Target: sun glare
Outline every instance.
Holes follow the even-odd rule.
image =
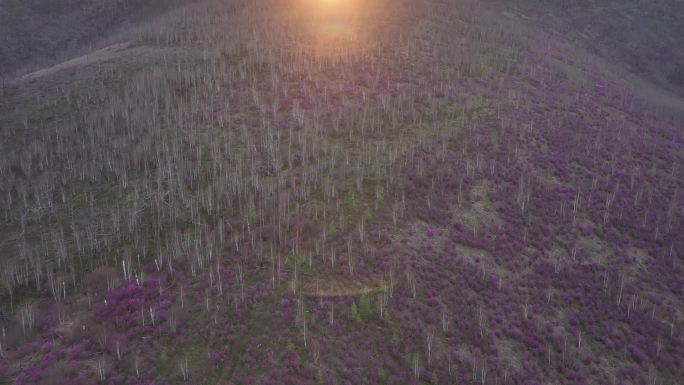
[[[306,25],[311,28],[306,43],[320,54],[325,56],[336,55],[343,53],[347,55],[358,51],[362,45],[359,39],[360,16],[364,14],[364,7],[359,0],[297,0],[298,10],[306,21]]]
[[[358,9],[359,5],[357,0],[304,0],[308,8],[318,13],[339,16],[355,12]]]

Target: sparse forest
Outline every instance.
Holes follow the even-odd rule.
[[[31,39],[6,24],[0,36],[8,36],[0,66],[0,384],[285,384],[678,385],[684,377],[684,105],[674,78],[684,59],[673,41],[657,52],[670,58],[669,73],[639,72],[619,61],[626,48],[590,49],[523,14],[536,6],[531,0],[512,8],[495,0],[266,0],[124,1],[98,2],[58,0],[64,25],[88,18],[91,23],[29,49]],[[44,0],[27,12],[17,0],[0,0],[0,18],[40,10]],[[672,15],[683,14],[682,6],[671,1]],[[79,46],[58,54],[68,40]],[[576,25],[578,13],[558,30]],[[671,19],[658,33],[667,34]]]

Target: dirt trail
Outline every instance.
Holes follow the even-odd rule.
[[[302,284],[300,289],[305,296],[318,297],[327,297],[350,296],[381,291],[387,286],[383,281],[362,281],[341,277],[318,277],[316,278],[308,278]]]
[[[15,79],[15,83],[20,83],[27,82],[54,75],[65,70],[74,69],[92,65],[105,63],[115,59],[124,57],[137,56],[151,52],[156,49],[146,46],[133,46],[132,42],[125,42],[111,45],[101,49],[90,52],[86,54],[43,69],[32,72]]]

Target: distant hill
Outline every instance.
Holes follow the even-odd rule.
[[[90,45],[105,37],[127,29],[145,19],[160,13],[179,2],[178,0],[109,0],[105,1],[83,0],[0,0],[0,76],[9,75],[26,66],[44,66],[89,49]]]
[[[504,6],[516,11],[533,20],[534,24],[550,29],[613,63],[618,63],[635,74],[679,95],[684,97],[684,45],[681,40],[684,35],[684,3],[680,0],[632,1],[605,1],[585,0],[563,1],[518,0],[503,2]]]

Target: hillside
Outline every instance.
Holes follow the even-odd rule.
[[[680,114],[684,108],[681,103],[684,92],[684,47],[681,43],[679,37],[684,35],[684,6],[677,0],[641,1],[594,1],[590,0],[554,1],[520,0],[503,2],[499,5],[507,16],[539,28],[552,35],[555,39],[567,41],[580,48],[605,60],[606,65],[614,66],[618,76],[625,78],[634,89],[647,89],[647,99],[655,100],[656,107]],[[679,96],[674,98],[667,94],[672,93]],[[653,86],[661,90],[652,90]]]
[[[684,134],[679,86],[668,77],[682,64],[674,40],[660,51],[671,63],[641,70],[625,59],[630,51],[616,43],[628,34],[614,24],[639,12],[613,1],[601,8],[590,2],[554,3],[459,0],[200,0],[190,3],[115,1],[101,3],[68,0],[55,10],[1,0],[0,22],[9,13],[36,20],[36,35],[55,36],[49,43],[7,25],[12,58],[5,57],[0,107],[0,384],[522,384],[677,384],[684,375],[684,236]],[[634,47],[642,61],[658,62],[650,42],[677,34],[677,3],[638,2],[646,9],[675,10]],[[612,24],[616,34],[598,33],[604,40],[580,37]],[[56,13],[65,17],[60,25],[42,25]],[[79,21],[102,13],[102,22],[79,25]],[[595,26],[609,9],[617,10],[603,26]]]
[[[149,20],[154,14],[161,14],[179,2],[175,0],[111,0],[105,1],[83,0],[0,0],[0,78],[13,76],[15,72],[30,66],[39,68],[47,63],[56,63],[71,56],[87,52],[104,39],[111,39],[131,34],[138,25]]]
[[[508,2],[508,6],[523,12],[534,19],[534,24],[544,26],[551,29],[595,53],[607,58],[610,62],[621,65],[640,76],[684,97],[684,48],[677,37],[684,36],[684,8],[679,0],[642,1],[615,1],[599,2],[590,0],[541,2],[534,0],[524,0],[515,2]]]

